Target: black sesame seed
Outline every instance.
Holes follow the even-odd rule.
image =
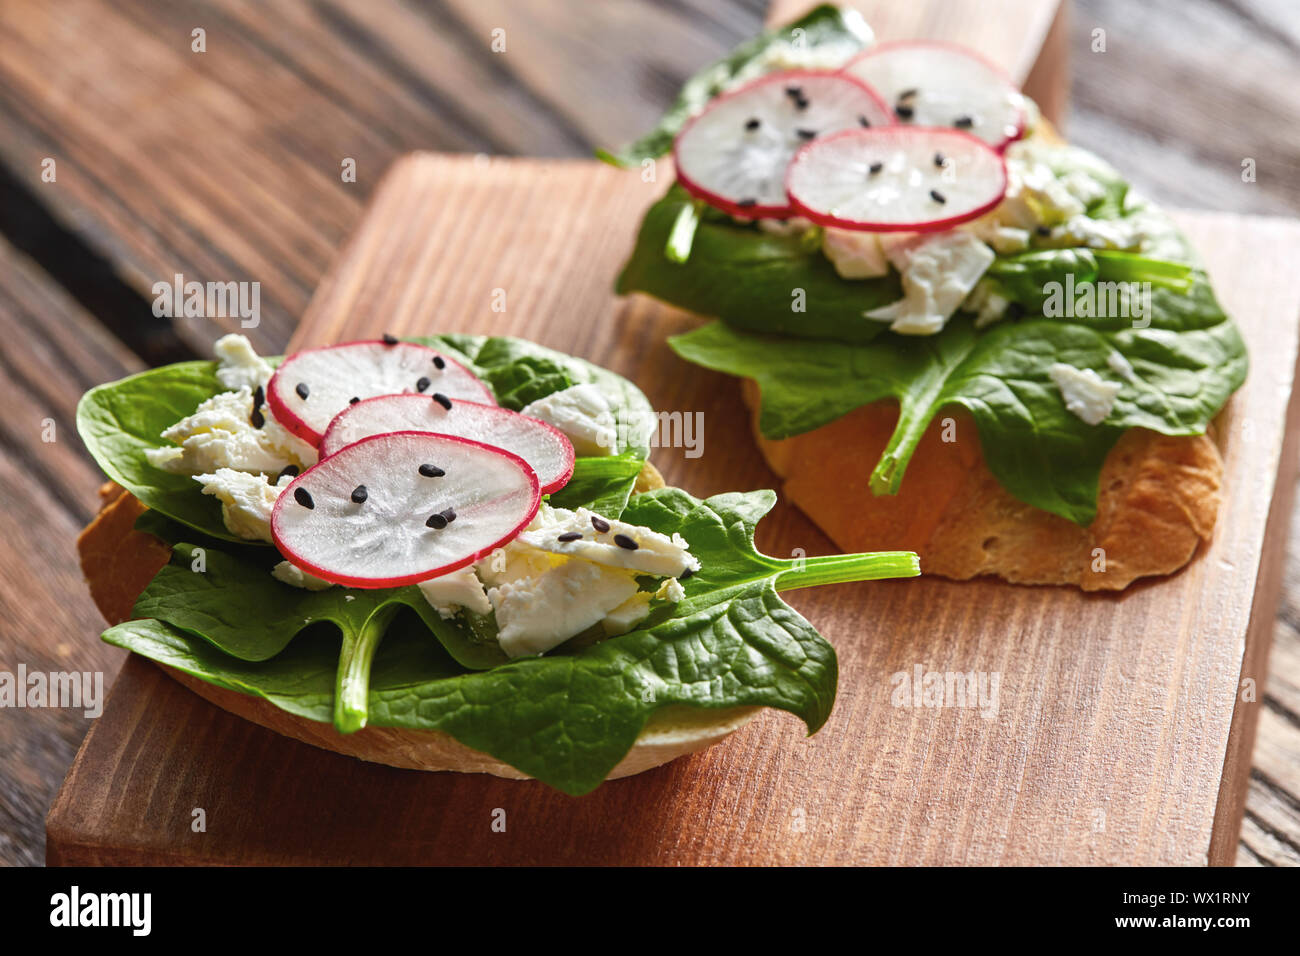
[[[422,393],[428,389],[431,383],[430,379],[426,377],[422,377],[417,380],[416,387],[417,391]]]
[[[872,125],[869,119],[864,115],[860,115],[858,119],[860,126],[864,128],[868,128]]]
[[[954,122],[954,126],[960,129],[964,129],[972,127],[974,123],[972,116],[964,115],[957,118]]]
[[[384,333],[382,337],[382,342],[386,345],[392,346],[398,344],[398,339],[390,333]]]
[[[798,86],[790,86],[785,88],[786,95],[796,100],[803,97],[802,89]]]
[[[306,400],[309,395],[309,388],[307,384],[301,382],[296,385],[295,390],[296,393],[301,399]]]
[[[591,522],[596,531],[604,534],[610,530],[610,526],[608,522],[596,515],[592,515]]]
[[[432,396],[433,400],[447,410],[450,410],[452,406],[451,400],[445,395],[441,393],[435,392]]]
[[[365,485],[358,485],[352,492],[350,497],[352,502],[359,504],[364,503],[368,497],[368,491]]]
[[[449,523],[455,520],[457,516],[453,508],[449,507],[440,512],[441,516]]]
[[[294,495],[296,501],[302,506],[308,509],[314,509],[314,503],[310,493],[304,488],[300,487],[295,490]]]
[[[1051,228],[1045,225],[1038,225],[1036,228],[1036,233],[1040,236],[1045,237],[1049,237],[1052,231]]]
[[[809,105],[809,100],[805,97],[801,96],[795,98],[794,103],[798,110],[805,110]]]
[[[639,546],[633,539],[623,534],[615,534],[613,541],[620,547],[629,550],[637,550]]]
[[[883,162],[876,161],[870,164],[869,169],[870,174],[875,175],[882,171],[883,167]]]
[[[688,579],[695,573],[693,569],[687,568],[683,573],[678,576],[679,581]]]
[[[942,153],[936,152],[934,155],[933,161],[936,166],[941,168],[945,166],[946,162],[945,158]]]
[[[285,467],[277,476],[275,484],[279,484],[280,480],[287,476],[292,477],[296,477],[300,472],[299,467],[291,464]]]
[[[933,189],[930,191],[930,195],[933,200],[941,204],[946,203],[946,197],[937,190]]]
[[[434,366],[440,370],[445,369],[446,363],[442,356],[434,356],[433,361]]]
[[[751,197],[747,198],[743,198],[737,202],[737,206],[744,208],[752,207],[757,205],[757,199]]]
[[[264,426],[265,422],[264,414],[259,410],[261,409],[254,408],[250,415],[250,422],[254,428],[260,429]]]
[[[432,528],[440,530],[446,528],[448,522],[445,516],[439,513],[434,513],[426,521],[426,526]]]
[[[580,540],[583,536],[581,532],[573,531],[558,535],[557,540],[561,542],[570,542]]]
[[[894,111],[897,117],[902,120],[909,120],[913,118],[914,114],[914,110],[911,106],[899,104],[901,105],[896,106]]]
[[[355,405],[361,401],[359,397],[355,396],[349,399],[349,405]]]
[[[419,466],[418,470],[420,474],[425,477],[441,477],[445,475],[445,471],[435,465],[426,463]]]
[[[751,118],[746,121],[745,126],[746,129],[752,131],[758,129],[761,124],[760,120],[757,118]]]
[[[258,385],[253,394],[253,408],[255,411],[261,408],[265,399],[264,386]]]
[[[808,129],[797,129],[796,132],[799,138],[806,140],[811,140],[817,136],[817,131]]]

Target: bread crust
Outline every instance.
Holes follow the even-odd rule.
[[[742,382],[742,396],[751,410],[754,435],[767,463],[784,481],[784,495],[802,509],[839,547],[847,551],[910,550],[919,553],[922,572],[962,580],[990,574],[1018,584],[1073,585],[1087,591],[1122,590],[1138,578],[1170,574],[1184,566],[1211,535],[1219,505],[1224,462],[1210,435],[1170,437],[1143,429],[1127,430],[1108,455],[1100,475],[1097,518],[1086,528],[1016,500],[997,481],[984,463],[974,419],[958,406],[946,409],[930,426],[909,463],[899,495],[877,497],[870,492],[869,478],[894,429],[898,410],[895,402],[873,402],[813,431],[781,440],[764,439],[758,428],[759,387],[753,380]],[[943,442],[943,420],[952,418],[956,441]]]
[[[330,725],[287,713],[266,700],[216,686],[173,667],[158,665],[176,681],[210,702],[242,718],[309,745],[369,761],[407,769],[483,773],[514,779],[529,779],[526,774],[486,754],[466,747],[444,732],[370,726],[350,735],[340,734]],[[82,568],[93,599],[110,625],[132,619],[132,609],[137,596],[170,558],[171,548],[152,535],[134,530],[135,521],[147,508],[125,490],[110,483],[101,489],[101,510],[77,539]],[[634,775],[719,742],[751,721],[760,707],[736,707],[712,710],[668,705],[655,711],[626,757],[609,773],[609,779]],[[635,485],[638,492],[663,487],[663,478],[648,462]]]

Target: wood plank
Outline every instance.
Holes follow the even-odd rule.
[[[1188,864],[1232,861],[1238,790],[1220,785],[1231,753],[1249,752],[1249,728],[1233,707],[1243,666],[1275,601],[1260,555],[1280,546],[1279,523],[1266,527],[1284,447],[1283,408],[1294,378],[1297,341],[1300,292],[1291,279],[1300,225],[1279,220],[1179,213],[1252,347],[1252,375],[1219,421],[1228,491],[1212,546],[1180,575],[1114,596],[933,578],[795,592],[790,602],[819,626],[841,655],[840,698],[828,725],[810,740],[790,717],[771,712],[712,750],[572,800],[538,785],[446,774],[413,774],[353,762],[245,727],[233,734],[230,718],[141,667],[128,668],[103,720],[94,729],[48,820],[52,859],[60,862],[194,860],[213,862],[1023,863]],[[632,239],[631,223],[660,190],[618,170],[582,162],[461,159],[425,154],[401,160],[377,193],[373,208],[305,315],[295,346],[369,334],[471,331],[520,335],[583,355],[637,380],[658,409],[704,412],[708,454],[688,461],[679,449],[659,449],[654,459],[669,479],[698,494],[770,486],[772,479],[753,447],[733,382],[681,366],[663,340],[699,321],[642,298],[614,300],[609,282]],[[992,720],[968,710],[893,708],[890,675],[919,665],[928,670],[1000,672],[1002,705]],[[781,504],[760,529],[759,544],[773,554],[833,549],[795,509]],[[228,822],[197,839],[176,831],[193,806],[221,806]],[[513,822],[510,842],[493,841],[485,824],[493,807],[505,807]],[[381,792],[391,801],[381,819],[355,812],[360,794]],[[507,312],[491,311],[494,289],[506,290]]]
[[[0,391],[5,397],[5,413],[0,424],[0,486],[6,490],[6,506],[0,512],[0,670],[13,673],[21,663],[31,672],[67,671],[98,672],[107,691],[124,655],[87,637],[102,628],[102,621],[83,584],[74,539],[94,509],[96,490],[103,479],[79,441],[74,424],[75,405],[84,389],[139,368],[135,360],[25,257],[0,238]],[[39,864],[43,858],[44,817],[55,791],[91,721],[79,709],[5,709],[0,725],[0,865]]]

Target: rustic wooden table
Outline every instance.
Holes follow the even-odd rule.
[[[0,420],[0,479],[11,494],[0,521],[0,668],[103,670],[108,685],[121,664],[121,652],[89,639],[102,624],[81,583],[72,540],[94,510],[100,476],[75,437],[72,409],[84,388],[148,365],[207,353],[220,321],[155,319],[150,309],[153,282],[173,276],[261,281],[261,325],[248,333],[267,352],[282,349],[319,277],[357,219],[382,170],[401,152],[417,149],[556,156],[589,154],[593,145],[619,142],[646,127],[688,72],[759,28],[766,5],[762,0],[621,0],[597,5],[567,0],[444,0],[428,3],[371,0],[163,2],[156,0],[12,0],[0,6],[0,353],[7,413]],[[1072,138],[1122,165],[1151,196],[1183,207],[1300,215],[1300,64],[1300,21],[1286,0],[1257,0],[1249,6],[1215,2],[1079,0],[1067,36],[1074,84],[1067,129]],[[1293,535],[1238,858],[1239,864],[1300,864],[1300,538]],[[43,818],[88,723],[77,711],[47,709],[0,713],[0,863],[31,864],[43,861]],[[506,54],[488,48],[495,28],[505,29]],[[354,159],[357,181],[344,183],[339,168]],[[1241,180],[1245,159],[1254,159],[1255,182]],[[192,50],[195,29],[204,30],[205,52]]]

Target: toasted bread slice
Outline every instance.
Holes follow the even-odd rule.
[[[174,668],[162,666],[174,679],[219,707],[280,734],[320,748],[370,761],[403,768],[432,771],[482,772],[518,780],[528,776],[488,755],[468,748],[446,733],[370,726],[352,735],[340,735],[332,726],[287,713],[265,700],[215,686]],[[135,521],[146,507],[116,484],[101,489],[102,509],[77,539],[82,568],[96,604],[111,625],[131,619],[133,605],[140,592],[168,560],[172,549],[152,535],[134,530]],[[760,708],[740,707],[713,710],[685,707],[664,707],[654,713],[629,753],[610,773],[610,779],[636,774],[714,744],[744,726]],[[648,462],[635,485],[638,492],[663,487],[663,478]]]
[[[973,419],[959,408],[948,409],[932,423],[910,461],[899,495],[874,496],[868,480],[895,427],[898,406],[892,402],[872,402],[819,429],[782,440],[766,440],[758,430],[758,385],[746,379],[742,394],[751,411],[755,438],[769,465],[784,481],[784,495],[802,509],[839,547],[847,551],[912,550],[919,554],[922,573],[960,579],[993,574],[1015,583],[1073,585],[1086,590],[1121,590],[1140,577],[1170,574],[1185,565],[1211,534],[1219,504],[1223,461],[1210,436],[1168,437],[1141,428],[1127,431],[1111,451],[1101,470],[1097,518],[1086,528],[1016,500],[1000,485],[985,465]],[[956,441],[942,441],[944,418],[954,419]]]

